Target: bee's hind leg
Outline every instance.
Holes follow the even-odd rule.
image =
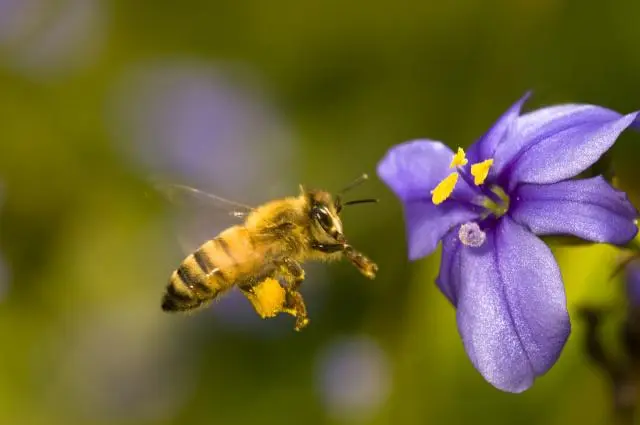
[[[296,318],[295,327],[293,328],[297,331],[300,331],[309,324],[309,320],[305,303],[300,292],[296,291],[287,291],[285,298],[285,302],[283,306],[282,311],[292,315]]]
[[[282,275],[287,284],[286,290],[285,300],[282,311],[292,315],[296,318],[295,330],[299,331],[308,325],[309,320],[305,303],[299,289],[305,278],[304,268],[298,262],[290,258],[284,258],[281,262]]]
[[[251,285],[239,286],[239,288],[250,302],[259,316],[264,319],[274,317],[281,312],[286,300],[286,291],[276,279],[269,277],[257,284],[252,286]]]

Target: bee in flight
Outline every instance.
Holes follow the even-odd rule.
[[[364,174],[334,196],[325,190],[305,190],[301,185],[299,196],[274,200],[254,208],[233,202],[186,186],[172,185],[172,190],[181,190],[204,196],[227,209],[235,217],[244,219],[243,223],[231,226],[203,244],[194,252],[187,256],[172,274],[163,297],[161,307],[166,312],[184,312],[203,307],[233,287],[237,287],[249,300],[258,314],[264,318],[273,317],[282,312],[289,314],[296,318],[295,329],[299,331],[309,323],[306,307],[299,290],[305,276],[302,264],[309,260],[330,261],[346,258],[366,277],[373,279],[378,269],[377,265],[349,244],[344,234],[340,213],[344,206],[378,201],[374,199],[362,199],[342,202],[341,195],[366,180],[368,175]]]

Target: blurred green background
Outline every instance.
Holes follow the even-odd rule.
[[[563,102],[597,103],[626,113],[640,108],[640,1],[624,0],[609,3],[584,0],[509,0],[430,2],[246,1],[0,0],[0,272],[0,424],[282,424],[610,424],[612,394],[605,377],[584,358],[582,326],[574,314],[580,303],[620,303],[620,285],[606,280],[620,253],[611,247],[554,247],[566,282],[574,331],[557,365],[523,395],[504,394],[486,383],[467,359],[456,329],[454,311],[434,285],[439,255],[408,264],[400,204],[375,177],[354,194],[381,198],[380,205],[354,208],[344,212],[345,230],[353,244],[379,263],[379,278],[369,282],[348,264],[309,267],[304,292],[311,315],[310,327],[297,335],[290,317],[259,321],[246,301],[234,295],[198,315],[176,316],[161,313],[160,298],[168,277],[184,256],[175,236],[184,233],[203,241],[224,228],[220,219],[207,228],[207,211],[187,206],[183,215],[150,194],[152,178],[191,185],[243,202],[257,203],[298,191],[298,183],[336,190],[363,171],[375,176],[376,163],[391,145],[420,136],[442,140],[454,147],[470,145],[526,89],[535,91],[528,108]],[[640,206],[637,135],[626,134],[612,151],[621,185]],[[615,323],[609,339],[615,351]]]

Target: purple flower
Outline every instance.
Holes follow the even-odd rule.
[[[634,307],[640,307],[640,261],[634,260],[625,266],[625,282],[627,299],[630,305]]]
[[[51,7],[51,2],[47,0],[0,0],[0,48],[3,53],[3,63],[31,78],[45,79],[65,76],[84,69],[94,64],[102,52],[107,33],[107,16],[103,2],[99,0],[61,0],[55,2],[55,7]]]
[[[570,332],[570,325],[561,273],[551,251],[536,235],[565,234],[596,242],[625,244],[636,235],[636,211],[624,193],[615,190],[601,177],[578,180],[568,180],[591,166],[611,147],[621,132],[631,125],[638,126],[637,113],[622,115],[606,108],[583,104],[568,104],[544,108],[521,115],[520,110],[528,94],[512,106],[466,153],[460,148],[455,155],[444,143],[428,140],[415,140],[393,147],[378,164],[378,175],[403,202],[408,235],[409,257],[414,260],[432,253],[441,240],[443,248],[440,270],[436,283],[456,308],[458,328],[470,360],[489,383],[504,391],[521,392],[530,387],[536,377],[547,372],[557,360]]]

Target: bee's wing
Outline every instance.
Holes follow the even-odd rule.
[[[237,202],[185,185],[169,183],[156,183],[153,186],[162,199],[169,203],[176,216],[175,225],[175,233],[179,244],[184,254],[189,254],[198,248],[201,244],[214,237],[227,227],[241,223],[253,209],[253,207]]]
[[[233,217],[240,218],[246,217],[254,208],[244,204],[229,200],[219,196],[186,185],[166,183],[157,183],[154,185],[161,194],[163,194],[168,201],[179,206],[183,206],[194,201],[201,203],[209,208],[218,212],[224,212]]]

